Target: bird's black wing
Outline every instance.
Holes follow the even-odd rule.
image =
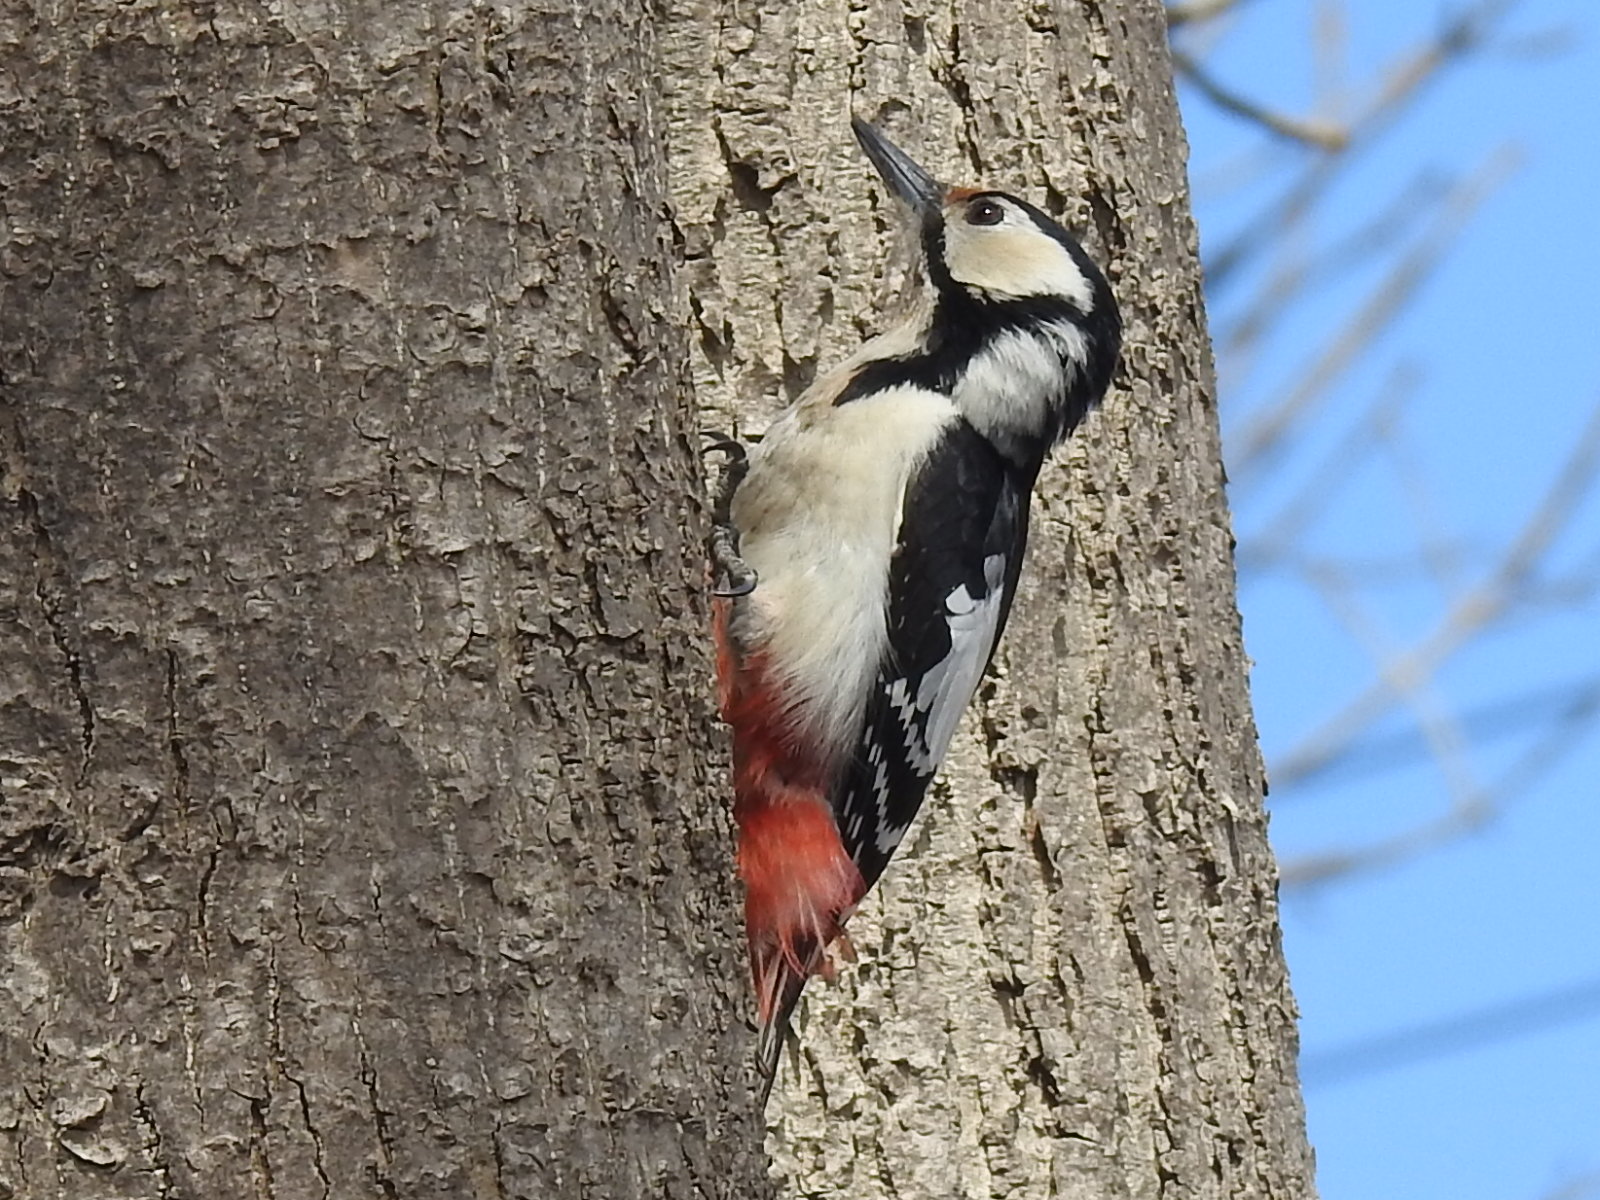
[[[857,750],[834,795],[834,814],[846,847],[869,887],[877,880],[911,824],[997,644],[1008,616],[1026,544],[1030,480],[963,419],[950,425],[912,481],[902,509],[902,524],[889,579],[888,649],[869,698]]]

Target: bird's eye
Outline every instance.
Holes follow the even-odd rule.
[[[1004,216],[1004,209],[998,202],[988,199],[981,199],[970,204],[966,212],[966,219],[969,224],[984,226],[1000,224]]]

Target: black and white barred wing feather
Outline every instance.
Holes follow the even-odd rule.
[[[835,817],[847,850],[870,887],[881,874],[911,824],[989,662],[1008,617],[1026,543],[1030,478],[1025,478],[964,420],[956,419],[939,438],[906,497],[902,511],[916,514],[916,521],[903,523],[889,573],[888,649],[870,693],[857,752],[834,798]]]

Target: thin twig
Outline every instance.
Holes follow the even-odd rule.
[[[1582,723],[1600,715],[1600,675],[1527,690],[1475,707],[1456,718],[1464,736],[1477,748],[1521,734],[1531,727],[1553,727],[1572,734]],[[1348,753],[1317,774],[1315,781],[1321,784],[1348,783],[1390,772],[1431,753],[1424,739],[1417,731],[1399,731],[1382,734],[1370,734],[1351,744]],[[1498,794],[1514,784],[1517,771],[1542,768],[1544,757],[1532,762],[1533,750],[1518,758],[1516,767],[1499,775],[1492,791]],[[1535,747],[1544,745],[1545,737],[1542,733]]]
[[[1586,1200],[1600,1194],[1600,1171],[1575,1176],[1566,1180],[1541,1196],[1539,1200]]]
[[[1307,889],[1356,874],[1398,865],[1475,832],[1505,812],[1516,800],[1529,798],[1534,782],[1583,745],[1585,735],[1600,719],[1600,688],[1592,687],[1579,694],[1533,744],[1473,804],[1454,807],[1444,816],[1423,822],[1403,832],[1366,845],[1302,856],[1285,864],[1279,875],[1284,890]]]
[[[1293,306],[1312,290],[1387,253],[1406,238],[1421,219],[1445,201],[1454,182],[1440,178],[1436,172],[1426,170],[1397,192],[1393,200],[1369,221],[1309,259],[1296,259],[1290,266],[1278,269],[1259,289],[1244,311],[1230,320],[1216,335],[1219,356],[1228,360],[1252,350],[1293,310]]]
[[[1348,17],[1343,0],[1319,0],[1314,18],[1315,89],[1315,111],[1322,113],[1325,120],[1335,123],[1348,134],[1348,116],[1346,103],[1348,88]]]
[[[1312,578],[1329,609],[1373,657],[1379,678],[1388,683],[1395,696],[1409,705],[1451,795],[1451,813],[1465,829],[1477,826],[1489,812],[1485,791],[1474,777],[1468,756],[1468,742],[1457,720],[1451,715],[1434,688],[1431,677],[1391,675],[1390,664],[1397,660],[1397,648],[1356,600],[1350,582],[1334,571],[1325,571]]]
[[[1291,547],[1302,538],[1307,528],[1327,509],[1342,485],[1352,482],[1356,468],[1382,444],[1390,428],[1415,395],[1421,376],[1413,369],[1403,365],[1392,372],[1385,385],[1363,416],[1347,430],[1308,477],[1304,485],[1279,511],[1262,532],[1249,538],[1241,548],[1239,557],[1241,573],[1287,559]]]
[[[1595,978],[1450,1018],[1421,1025],[1319,1053],[1312,1050],[1301,1058],[1302,1074],[1309,1085],[1325,1084],[1360,1076],[1502,1040],[1510,1036],[1600,1016],[1600,978]]]
[[[1419,558],[1433,581],[1446,595],[1451,594],[1463,584],[1463,563],[1458,548],[1447,529],[1433,490],[1428,486],[1428,469],[1423,455],[1410,437],[1405,423],[1396,419],[1383,446],[1393,461],[1395,471],[1418,533]]]

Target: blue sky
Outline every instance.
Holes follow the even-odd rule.
[[[1340,466],[1288,557],[1246,563],[1241,586],[1257,713],[1268,758],[1281,778],[1302,740],[1372,683],[1380,660],[1438,630],[1461,595],[1490,576],[1535,511],[1600,401],[1600,235],[1600,9],[1585,0],[1532,0],[1512,5],[1487,46],[1441,76],[1399,124],[1357,157],[1277,261],[1328,254],[1328,280],[1291,306],[1250,358],[1221,357],[1236,522],[1245,552],[1331,460]],[[1483,796],[1482,827],[1386,865],[1284,892],[1285,937],[1303,1021],[1308,1104],[1324,1200],[1574,1200],[1600,1192],[1600,758],[1597,722],[1573,720],[1548,763],[1540,753],[1548,701],[1600,682],[1600,488],[1570,510],[1519,595],[1537,592],[1443,658],[1420,700],[1387,710],[1332,772],[1273,788],[1273,834],[1282,861],[1359,848],[1443,818],[1466,796]],[[1393,65],[1468,4],[1262,0],[1241,5],[1223,37],[1195,45],[1213,78],[1277,112],[1318,116],[1335,79],[1353,111]],[[1369,259],[1363,232],[1418,176],[1468,176],[1503,154],[1519,163],[1486,197],[1414,299],[1327,392],[1270,470],[1240,462],[1248,432],[1444,207],[1423,191],[1400,206],[1395,247]],[[1214,256],[1312,156],[1184,90],[1203,246]],[[1212,299],[1214,327],[1226,331],[1271,266],[1220,284]],[[1343,51],[1320,55],[1311,42],[1318,12],[1344,12]],[[1347,1051],[1395,1033],[1415,1054],[1356,1060]],[[1461,740],[1460,752],[1418,753],[1422,712],[1440,744]],[[1370,435],[1372,412],[1391,417],[1390,436]],[[1428,1035],[1428,1028],[1480,1015],[1480,1023]]]

